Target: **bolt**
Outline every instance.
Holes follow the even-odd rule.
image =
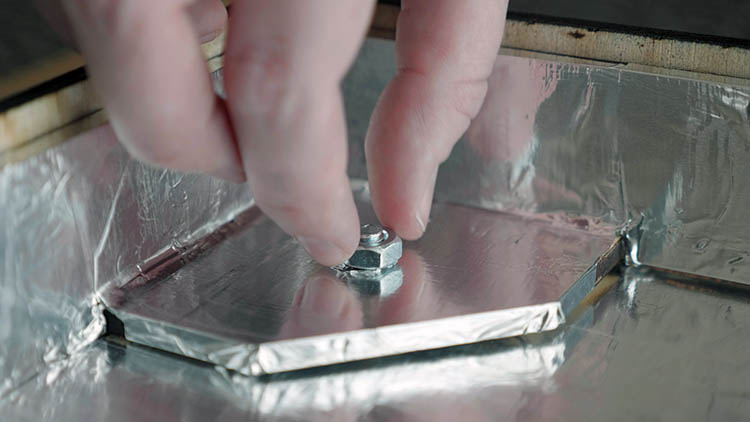
[[[380,244],[388,239],[388,232],[381,227],[374,225],[369,224],[365,224],[361,226],[360,244],[364,246],[376,246]]]

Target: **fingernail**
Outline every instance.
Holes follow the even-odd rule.
[[[292,307],[295,308],[300,308],[302,304],[302,302],[306,293],[306,284],[303,284],[297,292],[293,300]]]
[[[299,237],[298,241],[311,256],[321,264],[331,266],[339,264],[343,262],[348,258],[345,254],[343,250],[331,242],[321,239]]]
[[[222,31],[220,29],[219,31],[215,31],[211,33],[204,35],[199,38],[199,42],[202,44],[212,41],[220,35]]]
[[[426,230],[426,226],[429,220],[433,196],[436,183],[437,173],[437,169],[428,180],[426,187],[422,194],[422,198],[418,204],[418,208],[415,216],[416,224],[420,227],[422,234]]]

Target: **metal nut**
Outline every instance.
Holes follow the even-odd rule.
[[[350,270],[344,274],[344,279],[348,282],[351,287],[361,295],[367,297],[378,296],[382,298],[387,297],[398,291],[403,282],[403,272],[397,265],[391,268],[380,270]]]
[[[402,254],[402,241],[391,229],[373,225],[366,224],[361,227],[361,234],[359,246],[353,255],[347,261],[345,265],[350,268],[364,270],[372,270],[389,268],[396,265]]]

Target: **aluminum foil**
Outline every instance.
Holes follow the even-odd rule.
[[[177,270],[160,278],[136,281],[105,291],[102,297],[109,310],[123,321],[127,340],[214,363],[247,374],[258,375],[352,361],[546,331],[556,329],[595,285],[597,260],[612,244],[612,235],[599,235],[575,228],[562,228],[546,221],[450,204],[435,204],[430,228],[418,242],[405,242],[405,252],[399,264],[403,281],[388,296],[344,277],[338,271],[319,266],[308,257],[300,245],[254,208],[241,216],[227,232],[226,239]],[[354,184],[362,218],[375,221],[370,208],[366,183]]]
[[[746,391],[750,370],[743,359],[750,344],[750,302],[746,295],[731,290],[721,291],[646,270],[631,269],[580,318],[552,333],[350,364],[343,368],[325,368],[260,378],[240,376],[149,349],[97,341],[63,366],[47,369],[0,402],[0,414],[6,420],[206,421],[260,420],[275,421],[305,420],[310,421],[447,421],[624,420],[743,420],[750,412]]]
[[[234,185],[203,176],[179,174],[149,167],[135,162],[113,138],[107,127],[90,132],[24,162],[5,166],[0,174],[0,256],[0,397],[36,376],[45,365],[65,359],[88,342],[103,332],[101,313],[91,311],[99,309],[96,288],[107,283],[121,284],[137,276],[144,263],[165,248],[179,248],[208,233],[252,203],[252,195],[244,185]]]
[[[492,209],[528,213],[549,213],[564,223],[606,231],[640,220],[636,262],[741,283],[750,281],[750,225],[746,224],[745,211],[750,204],[750,189],[740,181],[750,178],[750,169],[744,164],[750,159],[749,88],[627,71],[617,68],[564,64],[500,55],[490,78],[488,92],[484,105],[438,175],[435,199]],[[370,40],[344,87],[357,94],[346,96],[351,134],[354,142],[350,172],[364,178],[362,148],[357,148],[368,127],[360,120],[372,109],[378,94],[395,72],[391,43]]]
[[[518,58],[500,57],[491,78],[488,99],[464,139],[440,173],[437,199],[475,204],[486,209],[514,209],[533,212],[565,212],[584,225],[604,223],[622,226],[633,220],[641,221],[634,262],[747,284],[750,274],[747,262],[750,246],[750,227],[744,218],[750,201],[750,189],[740,181],[750,178],[750,171],[745,164],[750,158],[749,89],[605,68],[557,64]],[[459,180],[470,180],[475,183],[450,183]]]
[[[389,400],[377,393],[387,387],[374,382],[367,399],[328,408],[317,404],[283,413],[289,401],[272,399],[278,392],[243,397],[227,386],[221,371],[131,347],[123,349],[91,341],[103,330],[96,293],[140,285],[158,286],[178,269],[189,269],[194,254],[205,257],[234,239],[229,238],[204,251],[202,242],[253,204],[251,193],[243,186],[228,185],[207,177],[152,169],[132,161],[105,129],[99,129],[26,161],[4,167],[0,172],[0,258],[0,407],[5,415],[22,415],[36,419],[198,419],[215,414],[216,407],[224,405],[226,418],[245,415],[326,415],[328,411],[355,419],[432,415],[431,408],[446,414],[467,400],[471,404],[461,414],[464,419],[504,415],[509,419],[531,419],[565,415],[571,418],[632,416],[637,419],[657,415],[672,400],[670,415],[678,419],[738,417],[749,410],[742,402],[745,373],[740,358],[746,347],[742,334],[746,302],[740,294],[707,293],[671,286],[652,275],[630,271],[624,285],[596,307],[602,315],[553,375],[553,391],[515,384],[451,395],[451,386],[462,372],[455,368],[425,383],[444,386],[439,401],[416,385],[404,389],[404,402]],[[748,89],[599,67],[580,66],[501,56],[491,77],[486,104],[439,174],[436,197],[438,211],[457,209],[511,216],[563,236],[572,231],[586,239],[614,239],[614,229],[638,220],[637,233],[630,233],[632,262],[744,283],[749,279],[746,258],[750,236],[743,214],[748,197],[744,185],[748,138]],[[372,105],[393,71],[392,43],[369,40],[344,85],[351,142],[350,175],[364,178],[362,143]],[[545,266],[552,275],[584,256],[573,242],[544,241],[526,250],[514,263],[560,254],[564,259]],[[502,271],[477,259],[475,266],[453,276],[453,281]],[[493,297],[495,284],[472,292],[471,305]],[[327,388],[326,376],[297,395],[313,394]],[[284,303],[297,296],[291,291],[270,291]],[[266,325],[267,333],[279,334],[285,318]],[[187,291],[172,302],[196,300],[196,293]],[[477,376],[469,369],[476,356],[464,360],[466,374]],[[293,244],[275,240],[295,257]],[[588,266],[569,266],[585,276]],[[211,331],[220,324],[206,315]],[[144,391],[156,399],[143,405]],[[594,265],[598,255],[593,252],[587,265]],[[483,253],[492,254],[494,245],[486,245]],[[333,388],[345,398],[352,392]],[[72,408],[70,402],[92,404]],[[217,257],[215,275],[223,263]],[[227,251],[226,260],[238,259]]]

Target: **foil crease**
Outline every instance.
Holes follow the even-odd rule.
[[[87,133],[23,162],[5,166],[0,173],[0,254],[0,396],[10,392],[39,373],[44,366],[76,352],[104,330],[99,316],[92,315],[92,309],[100,309],[96,289],[109,283],[118,284],[125,283],[137,276],[141,264],[165,248],[194,243],[194,239],[215,231],[216,227],[253,203],[252,196],[245,185],[234,185],[204,176],[183,174],[152,168],[134,161],[114,139],[110,129],[106,126]]]

